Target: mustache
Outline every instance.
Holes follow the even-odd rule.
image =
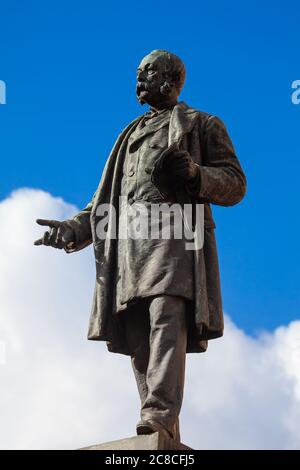
[[[136,90],[137,94],[139,94],[143,91],[148,91],[148,84],[145,82],[138,81],[136,86]]]

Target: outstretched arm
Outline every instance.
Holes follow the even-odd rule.
[[[94,195],[90,203],[83,209],[72,218],[66,221],[69,227],[73,230],[75,237],[74,243],[65,247],[65,252],[69,253],[81,250],[92,243],[92,235],[91,230],[90,217],[94,199]]]

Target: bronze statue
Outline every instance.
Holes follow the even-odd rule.
[[[149,434],[158,430],[178,441],[180,437],[178,420],[183,396],[186,352],[205,352],[208,340],[223,336],[223,317],[218,262],[213,219],[210,204],[229,206],[240,202],[246,191],[246,180],[225,127],[221,120],[214,116],[196,110],[177,100],[185,79],[185,66],[177,56],[164,50],[156,50],[144,57],[137,70],[137,96],[140,103],[150,105],[150,110],[130,123],[119,136],[106,163],[99,186],[89,204],[72,219],[63,222],[39,219],[36,223],[51,227],[35,244],[63,248],[69,253],[79,251],[93,242],[96,264],[96,283],[88,336],[92,340],[106,341],[109,351],[130,355],[141,401],[141,420],[137,425],[137,434]],[[154,204],[174,204],[175,203],[204,204],[204,246],[197,250],[186,250],[184,239],[138,238],[99,237],[97,226],[104,216],[98,208],[108,204],[116,209],[118,221],[130,205],[143,203],[147,210]],[[120,196],[125,198],[127,205],[120,204]]]

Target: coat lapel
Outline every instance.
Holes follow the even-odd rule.
[[[169,147],[176,142],[179,146],[182,140],[183,136],[191,131],[195,124],[198,118],[199,114],[196,110],[187,106],[184,102],[179,102],[174,108],[171,115],[169,127],[169,132],[168,141]]]
[[[144,125],[144,127],[140,128],[136,128],[135,131],[134,135],[132,136],[133,140],[134,141],[129,144],[132,145],[132,144],[136,145],[136,143],[142,139],[143,139],[148,135],[156,132],[163,127],[167,126],[169,123],[169,116],[163,115],[158,119],[158,118],[153,122],[150,121],[148,124]]]

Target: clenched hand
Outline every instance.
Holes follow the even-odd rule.
[[[165,171],[170,172],[174,180],[184,184],[191,182],[197,175],[198,169],[196,164],[193,160],[188,152],[174,149],[170,154],[166,156],[163,167]]]

